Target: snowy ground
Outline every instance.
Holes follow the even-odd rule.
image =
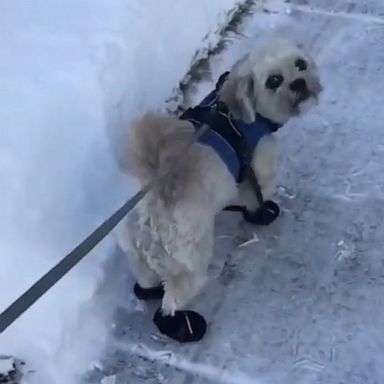
[[[381,327],[384,322],[383,274],[384,212],[383,198],[384,114],[381,97],[384,91],[384,8],[380,0],[366,2],[338,0],[292,0],[288,3],[267,2],[269,12],[255,15],[247,24],[244,32],[250,39],[235,42],[228,51],[213,60],[215,78],[246,50],[253,39],[274,28],[288,31],[312,51],[321,66],[324,91],[320,105],[306,116],[290,123],[281,132],[281,156],[278,197],[284,214],[270,228],[262,229],[243,223],[233,214],[225,213],[218,219],[216,260],[212,268],[212,281],[191,306],[203,313],[210,322],[209,332],[201,343],[186,346],[172,343],[157,334],[151,321],[155,305],[148,306],[136,301],[131,292],[132,280],[128,272],[126,279],[126,297],[117,314],[108,355],[90,377],[90,381],[108,383],[185,384],[222,383],[245,384],[378,384],[384,382],[384,335]],[[206,83],[201,85],[197,100],[213,85]],[[256,230],[256,241],[240,246],[253,237]]]

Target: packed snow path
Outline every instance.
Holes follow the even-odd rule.
[[[155,306],[138,303],[130,292],[132,281],[128,281],[126,304],[120,308],[114,330],[115,340],[111,341],[104,373],[111,376],[103,382],[154,384],[158,383],[191,384],[215,383],[332,384],[371,384],[384,382],[384,254],[384,200],[384,111],[382,97],[384,90],[384,4],[379,0],[365,1],[363,6],[358,0],[292,0],[288,3],[266,2],[267,13],[257,14],[247,23],[244,34],[251,38],[245,43],[239,40],[213,62],[214,80],[244,52],[252,39],[273,27],[285,26],[311,50],[320,65],[324,90],[319,106],[304,117],[293,121],[281,130],[281,157],[277,199],[284,213],[271,227],[262,229],[243,223],[235,214],[225,213],[218,218],[217,257],[212,269],[212,281],[190,307],[203,313],[211,324],[204,341],[193,345],[178,345],[158,336],[151,319]],[[211,83],[201,85],[197,99],[211,87]],[[100,381],[103,375],[94,373],[91,380]]]

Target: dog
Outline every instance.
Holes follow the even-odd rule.
[[[213,93],[198,111],[203,118],[197,122],[193,113],[180,118],[160,113],[148,113],[138,120],[129,131],[127,143],[127,172],[135,176],[143,187],[164,172],[169,173],[153,187],[129,216],[120,238],[120,245],[129,258],[137,282],[133,288],[137,297],[144,300],[162,299],[161,306],[154,315],[153,320],[160,332],[179,342],[199,341],[204,336],[207,326],[206,321],[200,313],[184,309],[204,285],[213,250],[214,216],[230,204],[241,204],[251,222],[254,211],[260,217],[260,199],[254,189],[259,188],[263,200],[270,202],[274,192],[277,163],[277,140],[273,131],[261,135],[250,149],[250,167],[257,182],[257,186],[247,180],[238,181],[224,155],[220,154],[214,141],[200,139],[189,145],[198,127],[213,124],[216,130],[208,128],[209,134],[220,132],[222,121],[228,121],[232,127],[242,124],[244,129],[252,133],[253,125],[262,119],[276,128],[284,125],[290,118],[300,115],[304,104],[316,102],[322,89],[316,64],[311,56],[292,42],[279,39],[266,41],[236,63],[228,74],[223,77]],[[223,151],[230,155],[229,148]]]

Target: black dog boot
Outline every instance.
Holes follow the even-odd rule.
[[[265,226],[269,225],[279,216],[280,212],[280,207],[274,202],[269,200],[264,202],[264,205],[260,207],[253,212],[251,212],[246,209],[243,210],[243,216],[246,221],[257,225],[261,225]]]
[[[137,282],[134,286],[134,290],[133,288],[134,293],[139,300],[158,300],[163,298],[164,294],[164,289],[162,284],[159,285],[155,287],[149,288],[142,288]]]
[[[166,315],[165,317],[162,312],[160,307],[155,314],[153,320],[160,332],[168,337],[181,343],[201,341],[206,332],[207,324],[203,316],[193,311],[176,311],[174,316]]]

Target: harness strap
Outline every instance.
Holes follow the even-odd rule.
[[[188,108],[179,118],[190,121],[195,125],[200,126],[206,123],[212,131],[214,131],[224,139],[234,150],[238,159],[240,166],[239,174],[236,181],[241,184],[244,180],[248,180],[255,193],[258,202],[260,206],[264,206],[264,199],[255,173],[251,165],[252,158],[252,154],[249,149],[246,140],[241,131],[237,129],[232,120],[230,112],[226,105],[218,100],[218,93],[230,73],[225,71],[219,78],[216,84],[215,91],[208,96],[206,100],[209,101],[204,105],[199,105],[192,108]],[[269,122],[274,131],[278,129],[279,125]],[[258,118],[264,119],[261,115]]]
[[[251,185],[254,191],[260,207],[262,207],[264,204],[264,199],[262,193],[261,188],[258,182],[257,178],[253,169],[251,166],[249,166],[247,176],[247,178]]]
[[[184,113],[183,118],[200,124],[203,122],[207,124],[211,130],[216,132],[225,140],[229,143],[235,151],[239,160],[240,170],[237,182],[241,183],[245,180],[249,181],[250,184],[255,193],[258,202],[261,207],[264,203],[264,200],[261,189],[256,175],[251,165],[252,155],[249,150],[244,137],[233,125],[230,119],[229,111],[227,113],[227,108],[220,103],[219,103],[214,107],[207,107],[199,106],[189,109]]]

